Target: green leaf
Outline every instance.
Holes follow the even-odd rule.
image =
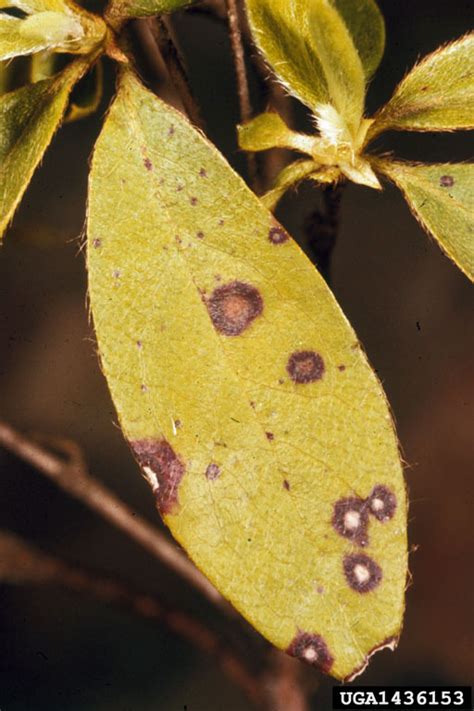
[[[385,22],[375,0],[334,0],[334,5],[342,17],[348,28],[363,65],[364,73],[367,80],[372,77],[379,65],[383,55],[385,46]]]
[[[85,62],[78,60],[72,64],[61,74],[53,78],[28,85],[0,97],[0,238],[5,230],[31,178],[63,116],[72,87],[82,74],[87,66]]]
[[[106,14],[107,19],[113,27],[118,29],[127,19],[134,18],[152,16],[170,13],[187,7],[197,1],[195,0],[110,0]]]
[[[397,184],[403,193],[411,209],[424,228],[433,235],[445,252],[470,279],[474,281],[474,164],[449,164],[415,165],[407,163],[378,160],[376,166]]]
[[[246,123],[237,127],[239,145],[243,150],[256,152],[276,148],[288,148],[311,154],[319,142],[317,137],[294,132],[286,125],[278,113],[270,112],[266,112],[258,116]]]
[[[323,69],[331,102],[345,121],[352,135],[356,137],[361,122],[364,108],[365,88],[365,79],[361,61],[348,30],[341,16],[328,0],[312,0],[308,15],[310,37],[314,45]]]
[[[361,60],[366,80],[371,77],[380,61],[384,49],[385,35],[383,19],[374,0],[366,0],[312,0],[246,0],[250,24],[256,42],[277,75],[289,90],[314,111],[319,103],[327,103],[330,99],[326,70],[329,72],[332,87],[343,81],[349,71],[357,81],[357,99],[354,103],[360,102],[360,78],[359,65]],[[342,52],[339,56],[339,70],[334,68],[334,45],[338,45]],[[331,64],[323,69],[324,57],[320,56],[322,35],[324,41],[323,52],[327,62],[328,54]],[[337,79],[338,70],[345,76]],[[354,44],[360,58],[354,55]]]
[[[375,115],[375,121],[369,131],[367,138],[371,139],[383,131],[392,130],[443,131],[474,128],[474,34],[472,33],[439,49],[425,58],[411,70],[399,85],[390,101]]]
[[[163,103],[126,72],[95,149],[91,168],[88,225],[88,262],[91,305],[102,363],[125,435],[152,488],[164,520],[197,565],[244,616],[275,645],[343,679],[363,667],[369,654],[382,646],[395,646],[403,613],[406,570],[406,502],[397,443],[385,397],[351,329],[325,282],[293,241],[215,149],[180,113]]]
[[[293,162],[284,168],[279,174],[272,189],[264,195],[261,199],[264,205],[270,210],[274,210],[279,201],[288,190],[320,170],[321,166],[316,163],[312,160],[302,159]]]
[[[0,12],[0,59],[4,60],[45,50],[52,50],[73,53],[86,54],[92,51],[105,37],[105,24],[100,18],[87,13],[78,6],[56,0],[49,2],[34,0],[30,2],[15,2],[3,3],[3,7],[21,9],[25,17],[16,17]]]

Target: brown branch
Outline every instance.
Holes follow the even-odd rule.
[[[101,483],[91,476],[85,469],[82,458],[75,456],[66,461],[13,429],[7,423],[0,421],[0,445],[37,469],[70,495],[79,500],[98,513],[105,519],[124,532],[155,557],[170,568],[198,590],[212,603],[222,609],[228,611],[232,609],[207,579],[179,549],[168,541],[161,533],[133,511]]]
[[[334,186],[323,187],[323,210],[314,210],[305,221],[305,231],[307,235],[309,249],[315,263],[324,279],[330,284],[331,274],[331,259],[336,243],[338,234],[340,210],[344,183],[340,183]]]
[[[166,66],[168,72],[172,83],[176,90],[182,103],[184,110],[193,124],[202,129],[204,126],[198,105],[192,91],[188,78],[183,58],[175,40],[169,18],[162,17],[160,18],[150,18],[140,21],[147,25]]]
[[[237,0],[225,0],[226,4],[230,38],[235,68],[239,101],[240,117],[241,123],[244,123],[252,118],[252,108],[246,70],[244,49]],[[258,178],[256,157],[254,153],[246,152],[249,179],[255,190],[259,193],[260,189]]]
[[[73,566],[55,557],[45,554],[11,533],[0,531],[0,581],[15,584],[55,585],[79,593],[84,593],[102,601],[120,606],[140,616],[162,623],[173,632],[188,640],[198,649],[215,658],[223,671],[235,685],[239,686],[254,705],[259,708],[264,705],[264,693],[260,679],[252,674],[246,665],[230,647],[229,643],[188,614],[169,607],[153,595],[140,592],[111,577],[98,575],[84,568]]]
[[[301,680],[302,666],[301,662],[281,652],[274,650],[271,656],[271,668],[267,675],[266,684],[267,704],[270,711],[308,711],[308,699]]]

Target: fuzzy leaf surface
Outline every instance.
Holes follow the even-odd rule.
[[[58,0],[26,0],[26,2],[10,2],[2,4],[5,9],[19,9],[24,13],[25,17],[15,17],[0,11],[0,60],[6,60],[14,57],[32,54],[40,51],[51,50],[73,53],[89,53],[102,39],[105,32],[105,25],[101,19],[86,12],[78,6]]]
[[[331,102],[345,121],[351,134],[356,135],[360,125],[364,108],[365,90],[365,79],[361,61],[349,31],[343,19],[334,6],[327,0],[312,0],[308,15],[310,37],[322,66]]]
[[[439,49],[425,58],[410,71],[397,88],[392,98],[378,113],[368,135],[370,139],[383,131],[392,130],[445,131],[474,128],[474,32]]]
[[[314,41],[315,21],[320,27],[320,33],[324,33],[324,26],[331,35],[330,40],[334,43],[342,43],[347,47],[344,37],[349,34],[360,58],[356,63],[362,62],[365,79],[372,75],[379,63],[384,50],[385,34],[383,19],[376,4],[370,0],[318,0],[317,5],[324,5],[324,15],[337,13],[343,25],[342,38],[334,27],[328,28],[325,18],[318,17],[313,0],[246,0],[251,29],[257,44],[278,77],[292,93],[313,110],[321,103],[327,103],[330,98],[327,79],[318,49]],[[341,58],[341,67],[347,67],[348,59],[346,53]],[[330,74],[333,78],[334,68]]]
[[[474,164],[449,164],[415,165],[400,162],[380,161],[380,167],[400,188],[414,214],[426,230],[432,234],[443,250],[472,281],[474,280]]]
[[[406,569],[406,500],[397,443],[384,394],[334,296],[306,257],[211,144],[182,115],[145,90],[131,74],[125,73],[93,155],[90,183],[88,226],[88,263],[91,304],[102,364],[125,435],[153,491],[165,522],[199,567],[232,604],[272,643],[342,679],[364,666],[367,656],[381,645],[395,645],[403,612]]]
[[[25,86],[0,97],[0,238],[5,230],[31,178],[63,116],[72,87],[84,71],[85,64],[78,60],[56,77]]]

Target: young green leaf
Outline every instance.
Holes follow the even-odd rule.
[[[9,8],[14,7],[22,10],[24,17],[16,17],[0,12],[0,59],[5,60],[10,58],[34,53],[45,50],[51,50],[83,54],[89,53],[98,44],[102,41],[105,33],[105,25],[101,19],[88,13],[71,3],[65,3],[58,0],[52,0],[48,3],[40,0],[25,3],[11,2],[3,6]]]
[[[157,505],[173,534],[207,576],[249,621],[276,646],[342,679],[363,668],[369,655],[382,646],[395,646],[403,612],[406,569],[406,501],[397,444],[385,397],[350,327],[322,278],[296,245],[209,142],[182,115],[145,90],[131,74],[125,73],[95,150],[91,169],[88,224],[88,263],[91,305],[102,363],[126,438],[156,496]]]
[[[399,85],[390,101],[378,112],[368,134],[370,140],[383,131],[391,130],[445,131],[474,128],[474,32],[428,55],[428,56],[413,68]]]
[[[385,160],[377,162],[377,167],[393,180],[402,191],[411,209],[426,230],[432,234],[446,253],[470,279],[474,281],[474,164],[448,164],[416,165]]]
[[[276,148],[289,148],[310,154],[314,150],[319,139],[313,136],[294,132],[285,124],[279,114],[272,112],[267,112],[259,115],[245,124],[238,126],[238,137],[239,145],[243,150],[256,152]]]
[[[288,90],[314,111],[317,105],[329,101],[329,94],[320,61],[316,54],[307,30],[308,0],[246,0],[250,25],[255,41],[277,76],[284,84]]]
[[[286,166],[279,174],[272,189],[265,194],[261,199],[263,204],[270,210],[274,210],[276,206],[283,196],[290,188],[295,187],[301,181],[306,179],[313,174],[320,172],[321,167],[314,160],[302,159],[293,162]]]
[[[342,17],[349,31],[362,63],[366,80],[370,79],[378,67],[383,56],[385,45],[385,25],[383,16],[374,0],[334,0],[334,5]]]
[[[378,65],[383,54],[385,35],[383,19],[374,0],[317,0],[316,6],[323,8],[319,14],[313,0],[246,0],[251,29],[257,44],[279,78],[291,92],[314,111],[319,103],[328,103],[330,97],[327,78],[321,62],[320,49],[314,42],[314,33],[325,40],[324,54],[332,56],[329,72],[333,86],[347,77],[347,72],[357,74],[357,101],[360,102],[360,61],[366,79],[370,78]],[[333,47],[337,44],[342,46],[340,70],[345,76],[338,79],[335,75]],[[347,34],[351,40],[348,51]],[[324,36],[326,28],[330,36]],[[354,46],[357,51],[354,59]]]
[[[353,137],[357,135],[362,118],[364,108],[365,90],[365,79],[361,61],[348,30],[341,16],[328,0],[312,0],[308,15],[309,35],[322,66],[331,102],[347,125],[350,133]]]
[[[0,239],[13,214],[31,178],[63,116],[72,87],[82,74],[87,66],[85,62],[77,60],[58,76],[23,87],[0,97]]]

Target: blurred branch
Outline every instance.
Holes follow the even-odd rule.
[[[252,116],[252,109],[245,60],[244,48],[242,39],[241,22],[237,0],[226,0],[227,15],[229,28],[229,32],[236,74],[240,113],[240,119],[241,123],[247,122]],[[256,158],[254,153],[247,152],[247,163],[250,182],[256,191],[259,192],[259,183],[258,179]]]
[[[330,284],[331,274],[331,259],[337,240],[340,212],[344,183],[323,187],[323,209],[313,211],[305,221],[305,229],[308,239],[308,246],[312,257],[322,276]]]
[[[302,684],[301,679],[302,664],[298,660],[276,650],[274,650],[271,656],[271,668],[267,675],[266,690],[268,708],[272,711],[308,711],[308,699]]]
[[[175,40],[169,18],[163,17],[159,18],[150,18],[142,21],[149,27],[154,40],[160,52],[168,71],[171,80],[181,100],[184,109],[193,124],[202,129],[203,129],[203,123],[198,105],[192,91],[188,78],[183,58]]]
[[[69,460],[64,460],[15,430],[5,422],[0,421],[0,445],[37,469],[70,495],[79,500],[98,513],[105,519],[124,532],[159,560],[170,568],[203,594],[210,602],[222,609],[228,611],[232,609],[207,579],[179,549],[168,541],[161,533],[133,511],[102,484],[88,473],[81,453],[77,445],[68,443]]]
[[[87,594],[102,601],[120,606],[142,617],[161,622],[173,632],[188,640],[198,649],[215,658],[222,669],[232,682],[241,688],[252,703],[260,709],[264,704],[264,692],[260,680],[252,675],[243,661],[229,648],[229,644],[190,615],[163,604],[157,597],[137,591],[113,578],[97,575],[86,569],[71,565],[57,558],[43,553],[11,533],[0,531],[0,582],[15,584],[54,585],[77,592]]]

